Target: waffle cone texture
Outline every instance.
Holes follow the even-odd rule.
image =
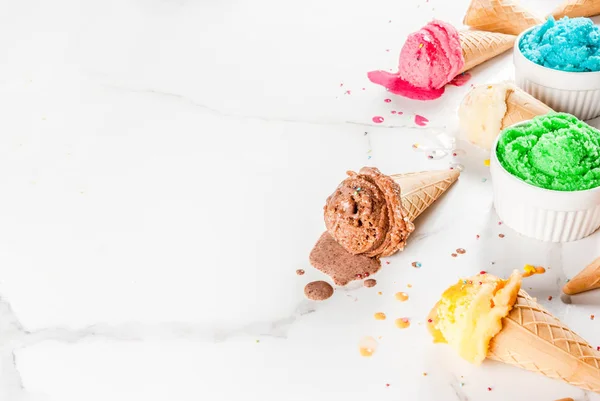
[[[412,222],[439,198],[458,179],[460,173],[456,170],[442,170],[440,171],[429,171],[392,175],[391,178],[400,185],[402,206],[407,211],[407,219]]]
[[[503,33],[507,34],[518,35],[529,27],[543,23],[543,20],[521,6],[518,2],[510,0],[473,0],[470,5],[463,20],[464,24],[478,30]]]
[[[487,357],[491,359],[532,371],[553,379],[557,379],[589,391],[600,392],[600,352],[554,317],[525,292],[521,290],[509,315],[502,320],[503,328],[491,341]]]
[[[512,48],[517,36],[499,33],[476,30],[466,30],[459,32],[460,41],[464,60],[464,66],[460,73],[464,72]]]
[[[600,14],[600,0],[567,0],[553,11],[551,15],[556,19],[559,19],[563,17],[567,16],[571,18],[580,17],[587,17],[594,16]]]

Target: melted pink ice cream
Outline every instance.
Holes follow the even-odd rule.
[[[392,74],[381,71],[373,71],[368,74],[370,81],[385,86],[389,91],[412,99],[423,100],[429,100],[439,98],[444,92],[444,86],[452,81],[464,67],[464,61],[458,31],[451,25],[442,21],[434,20],[418,31],[409,35],[401,51],[398,74]]]

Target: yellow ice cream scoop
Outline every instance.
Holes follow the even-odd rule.
[[[465,279],[460,280],[444,292],[440,300],[431,311],[429,317],[429,330],[435,341],[447,343],[458,352],[460,356],[471,363],[480,364],[486,357],[491,339],[502,330],[502,319],[508,315],[516,301],[521,285],[521,275],[518,271],[514,271],[507,281],[489,274],[481,274]]]

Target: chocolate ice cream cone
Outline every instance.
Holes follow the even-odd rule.
[[[389,176],[372,167],[363,167],[358,173],[349,171],[348,176],[327,199],[324,211],[325,224],[330,235],[347,251],[354,255],[362,255],[370,257],[385,257],[403,249],[410,234],[414,229],[413,221],[456,181],[460,173],[455,170],[414,173]]]
[[[548,106],[521,89],[513,85],[511,85],[506,94],[506,106],[507,110],[502,122],[501,128],[503,129],[516,123],[528,120],[536,116],[546,114],[553,110]]]
[[[600,0],[567,0],[553,11],[551,15],[556,19],[559,19],[565,16],[572,18],[579,17],[587,17],[594,16],[600,14]]]
[[[442,195],[457,179],[460,173],[456,170],[443,170],[439,171],[430,171],[392,175],[391,178],[401,187],[401,194],[402,206],[407,212],[407,219],[412,222]]]
[[[463,68],[460,73],[464,72],[512,48],[517,36],[493,32],[488,32],[477,30],[466,30],[459,32],[460,40],[463,56],[465,63]]]
[[[563,291],[565,294],[572,295],[591,290],[600,288],[600,256],[574,277],[563,287]]]
[[[464,18],[463,23],[475,29],[508,34],[517,35],[526,29],[532,26],[543,23],[543,20],[522,7],[519,3],[511,0],[472,0],[470,5]]]
[[[487,356],[488,358],[542,374],[547,377],[560,380],[583,389],[600,393],[600,352],[549,313],[525,292],[521,289],[512,310],[507,317],[502,319],[503,329],[491,340]]]

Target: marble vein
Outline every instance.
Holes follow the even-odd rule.
[[[342,121],[335,121],[313,120],[271,117],[256,115],[249,115],[229,113],[198,102],[184,95],[176,93],[148,88],[134,88],[126,86],[113,84],[101,84],[106,88],[134,93],[154,95],[175,100],[186,103],[196,108],[198,108],[215,115],[227,118],[232,118],[240,120],[259,120],[267,122],[318,125],[354,125],[362,127],[375,128],[396,129],[398,128],[416,130],[442,130],[446,128],[445,126],[434,126],[420,127],[415,125],[405,124],[396,125],[368,123],[350,120]]]

